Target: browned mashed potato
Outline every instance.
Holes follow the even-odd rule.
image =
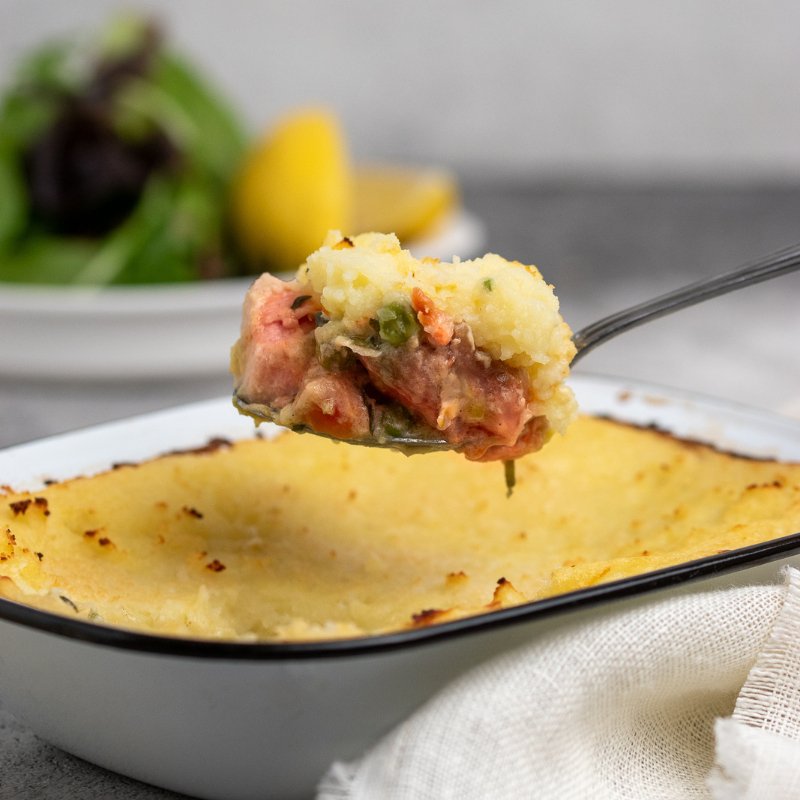
[[[55,484],[33,494],[7,492],[0,500],[0,595],[31,605],[98,622],[156,633],[239,640],[297,640],[366,635],[435,622],[562,593],[800,531],[800,465],[740,458],[649,430],[583,416],[535,458],[518,462],[518,486],[511,499],[506,498],[493,464],[470,463],[452,452],[409,458],[393,452],[344,446],[312,436],[284,434],[274,441],[251,440],[194,453],[170,455],[139,465]]]

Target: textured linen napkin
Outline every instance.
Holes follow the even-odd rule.
[[[615,614],[552,634],[477,667],[436,696],[354,764],[334,764],[319,786],[318,800],[421,800],[515,798],[624,798],[629,800],[707,798],[726,800],[800,798],[800,571],[785,568],[784,584],[744,587],[689,594]]]

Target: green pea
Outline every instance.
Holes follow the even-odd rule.
[[[389,437],[400,437],[409,433],[413,423],[412,417],[407,410],[398,404],[391,404],[382,409],[378,424]]]
[[[395,346],[400,346],[410,339],[419,329],[419,325],[412,309],[407,305],[401,302],[392,302],[377,311],[377,316],[380,338],[389,344]]]

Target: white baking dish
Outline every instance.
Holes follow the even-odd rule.
[[[651,602],[655,591],[676,592],[777,576],[777,564],[791,560],[800,549],[800,532],[791,536],[640,576],[463,620],[376,637],[303,644],[227,643],[152,636],[99,626],[0,600],[0,692],[7,707],[41,737],[87,760],[141,780],[199,797],[232,800],[309,797],[322,773],[333,760],[353,758],[455,676],[489,656],[535,637],[551,626],[566,626],[623,604]],[[142,459],[170,450],[202,445],[213,437],[243,438],[254,435],[249,421],[236,415],[227,397],[57,437],[0,452],[0,483],[31,489],[45,481],[98,471],[116,462]],[[800,461],[800,423],[725,403],[613,379],[575,376],[572,382],[584,410],[669,429],[675,433],[755,455]]]

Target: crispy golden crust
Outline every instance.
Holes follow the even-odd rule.
[[[275,441],[218,442],[194,452],[170,455],[139,465],[124,465],[101,475],[54,484],[34,493],[7,492],[0,499],[0,595],[59,613],[149,632],[208,638],[280,641],[358,636],[433,624],[656,569],[800,531],[800,465],[741,458],[659,432],[581,416],[565,437],[557,438],[536,457],[518,462],[518,483],[512,498],[506,498],[498,465],[470,463],[452,453],[410,458],[392,452],[341,446],[315,437],[284,434]]]

